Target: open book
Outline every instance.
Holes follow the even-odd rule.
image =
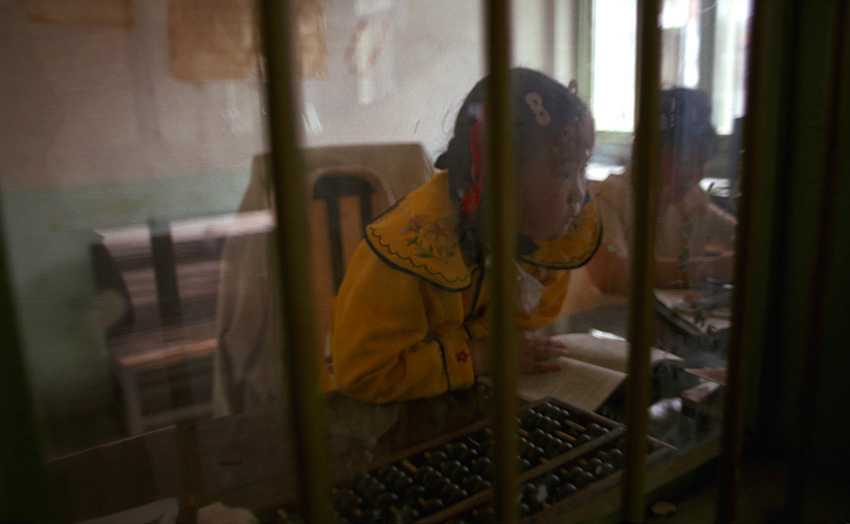
[[[560,371],[549,373],[520,375],[518,379],[518,393],[520,397],[530,401],[551,396],[593,412],[622,384],[627,376],[628,356],[629,343],[623,341],[576,333],[560,335],[555,338],[565,342],[570,353],[570,357],[561,357],[556,360],[564,366]],[[656,348],[651,348],[651,364],[652,368],[663,363],[678,367],[684,367],[683,358]]]
[[[661,313],[687,332],[698,336],[702,335],[712,337],[722,336],[731,326],[730,316],[731,292],[726,290],[668,289],[655,289],[654,294]]]

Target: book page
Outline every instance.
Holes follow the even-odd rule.
[[[594,337],[588,334],[572,333],[552,337],[565,343],[569,352],[569,358],[624,373],[628,372],[628,354],[629,346],[628,342],[617,340]],[[657,348],[651,348],[651,367],[661,363],[666,363],[676,366],[684,366],[684,360],[680,357]]]
[[[518,376],[518,394],[521,398],[531,401],[551,396],[587,410],[594,411],[622,384],[627,374],[580,361],[562,357],[556,360],[563,365],[562,370],[550,373],[534,374],[526,374]]]

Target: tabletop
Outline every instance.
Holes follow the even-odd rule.
[[[255,511],[267,511],[288,501],[295,493],[294,462],[291,457],[288,411],[282,407],[277,410],[172,426],[51,460],[48,466],[57,508],[63,520],[74,521],[104,515],[169,497],[195,501],[199,507],[219,501],[231,506],[248,507]],[[352,476],[379,460],[482,420],[489,409],[489,390],[481,385],[466,390],[451,392],[434,398],[379,405],[363,403],[334,392],[323,396],[330,432],[328,445],[333,480]],[[656,346],[684,357],[689,366],[722,366],[725,352],[712,341],[696,340],[659,317],[656,326]],[[586,332],[591,328],[626,336],[626,306],[604,306],[571,316],[568,326],[570,332]]]

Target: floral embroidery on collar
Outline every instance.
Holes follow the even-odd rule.
[[[580,214],[574,218],[573,222],[565,236],[556,240],[534,240],[537,249],[519,256],[521,261],[534,265],[551,269],[574,269],[587,263],[596,251],[601,241],[602,233],[602,224],[595,201],[589,198],[585,203]]]
[[[463,350],[461,351],[456,353],[456,358],[458,362],[463,362],[463,363],[467,362],[469,355],[470,354]]]
[[[449,258],[455,255],[457,251],[457,242],[450,237],[448,224],[446,218],[441,218],[434,220],[429,220],[427,215],[420,214],[412,217],[402,229],[401,234],[407,238],[407,246],[412,246],[415,252],[413,256],[420,258],[433,258],[447,264]]]
[[[471,283],[471,275],[462,255],[457,234],[457,222],[456,211],[448,198],[448,174],[444,171],[437,174],[426,184],[405,197],[366,227],[366,243],[384,262],[398,269],[423,278],[438,287],[450,291],[459,291],[467,288]]]

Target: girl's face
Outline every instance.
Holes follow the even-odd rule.
[[[543,240],[557,239],[565,235],[572,222],[579,214],[586,195],[586,168],[592,148],[592,140],[570,140],[571,147],[543,147],[522,167],[519,179],[519,191],[518,228],[521,233],[532,238]]]

